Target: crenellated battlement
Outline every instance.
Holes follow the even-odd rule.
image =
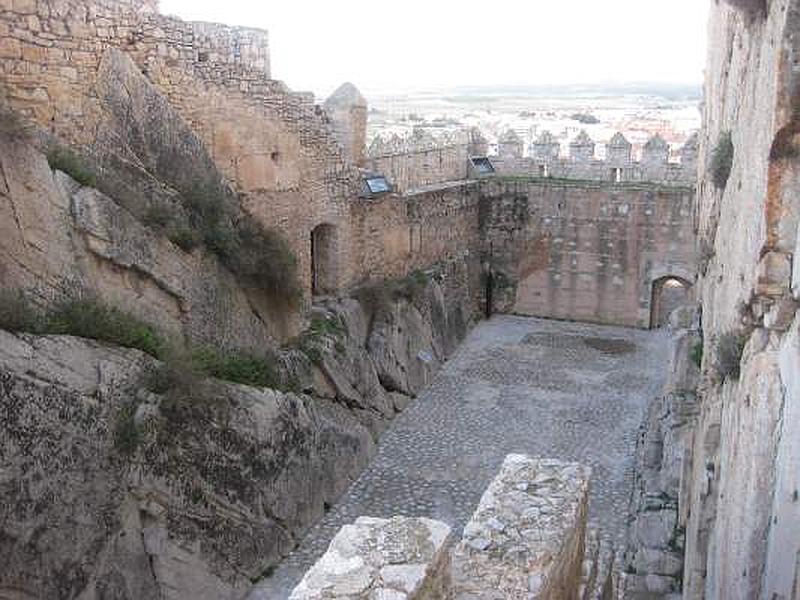
[[[680,163],[671,162],[669,144],[659,135],[652,136],[643,147],[640,160],[634,160],[632,144],[618,131],[605,146],[605,160],[597,157],[598,144],[583,130],[569,145],[569,152],[567,156],[562,155],[560,142],[549,132],[545,131],[530,145],[526,155],[524,141],[512,130],[500,137],[498,145],[498,155],[490,158],[497,174],[511,176],[527,176],[619,182],[640,182],[693,184],[696,179],[698,138],[695,133],[680,150]]]
[[[489,157],[496,175],[621,182],[643,182],[669,184],[691,185],[696,181],[698,136],[693,134],[680,151],[680,162],[671,162],[669,144],[659,135],[654,136],[644,145],[639,161],[633,158],[633,146],[622,133],[617,133],[605,145],[605,159],[597,157],[598,145],[584,130],[571,142],[567,156],[562,155],[561,143],[549,131],[544,131],[527,149],[524,141],[514,130],[508,130],[498,138],[498,155]],[[410,190],[441,183],[471,178],[474,174],[469,167],[469,157],[486,156],[488,145],[485,139],[477,129],[467,131],[449,132],[436,136],[418,127],[410,136],[375,136],[367,150],[366,167],[374,172],[383,174],[391,181],[396,191],[403,193]]]
[[[436,136],[421,128],[415,128],[411,135],[403,137],[393,134],[387,137],[375,136],[367,149],[367,169],[388,176],[396,191],[401,192],[444,182],[468,179],[467,163],[470,156],[486,153],[486,141],[477,129],[445,132]]]

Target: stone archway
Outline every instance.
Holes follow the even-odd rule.
[[[310,233],[311,255],[311,283],[312,295],[324,295],[336,292],[338,285],[338,264],[337,255],[338,235],[337,228],[331,224],[324,223],[315,227]]]
[[[668,321],[670,314],[678,307],[689,303],[692,284],[684,278],[672,275],[668,275],[653,281],[652,286],[651,308],[650,325],[651,329],[663,327]]]

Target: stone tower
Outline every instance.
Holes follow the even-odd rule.
[[[365,156],[367,117],[367,102],[357,88],[351,83],[344,83],[325,101],[324,108],[331,121],[333,132],[343,151],[346,158],[359,166],[363,164]]]

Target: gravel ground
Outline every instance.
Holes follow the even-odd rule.
[[[500,315],[478,326],[434,380],[392,425],[382,438],[377,456],[358,480],[322,520],[307,533],[297,550],[277,568],[272,576],[257,585],[247,600],[285,599],[306,570],[322,555],[338,529],[360,516],[387,517],[395,515],[422,516],[443,520],[460,532],[507,454],[516,453],[581,462],[593,468],[590,497],[590,524],[600,529],[602,536],[621,544],[625,537],[627,506],[632,484],[636,436],[648,403],[660,392],[666,372],[667,338],[665,333]]]

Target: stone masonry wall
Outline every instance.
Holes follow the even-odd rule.
[[[528,154],[524,154],[523,142],[517,135],[510,135],[499,144],[499,154],[490,158],[498,175],[554,178],[617,182],[646,182],[685,185],[693,185],[697,176],[697,135],[692,136],[680,150],[681,163],[669,162],[669,145],[658,135],[648,141],[642,152],[641,160],[633,160],[632,145],[618,132],[606,146],[606,159],[598,159],[595,153],[596,145],[584,131],[571,143],[569,156],[562,156],[560,144],[549,132],[545,132],[532,144]]]
[[[432,185],[467,179],[467,165],[470,154],[469,134],[459,133],[441,139],[437,139],[418,128],[409,138],[401,138],[395,135],[386,140],[376,136],[368,148],[366,167],[371,171],[382,174],[388,178],[396,191],[402,193]]]
[[[481,181],[481,221],[486,257],[493,271],[495,294],[494,302],[496,310],[543,317],[645,327],[650,326],[653,283],[671,275],[691,284],[694,278],[695,262],[694,237],[691,206],[693,194],[690,188],[671,188],[648,185],[561,182],[541,180],[518,181],[497,179]]]
[[[330,263],[332,289],[342,289],[369,278],[403,276],[411,269],[447,260],[476,246],[476,211],[465,206],[460,192],[433,192],[408,198],[392,196],[375,201],[358,200],[359,184],[357,169],[345,158],[327,116],[309,95],[292,93],[280,82],[269,79],[269,58],[266,32],[200,23],[189,23],[140,9],[138,5],[117,1],[34,0],[0,4],[0,96],[10,108],[27,116],[59,139],[129,166],[137,164],[136,148],[123,147],[114,130],[109,131],[108,84],[102,77],[112,51],[120,50],[128,56],[204,144],[217,167],[239,193],[244,208],[267,226],[283,232],[299,260],[299,276],[308,294],[311,287],[311,232],[321,224],[334,230]],[[445,160],[455,179],[463,179],[466,160],[462,155]],[[149,166],[140,165],[145,178]],[[169,152],[158,159],[169,160]]]

